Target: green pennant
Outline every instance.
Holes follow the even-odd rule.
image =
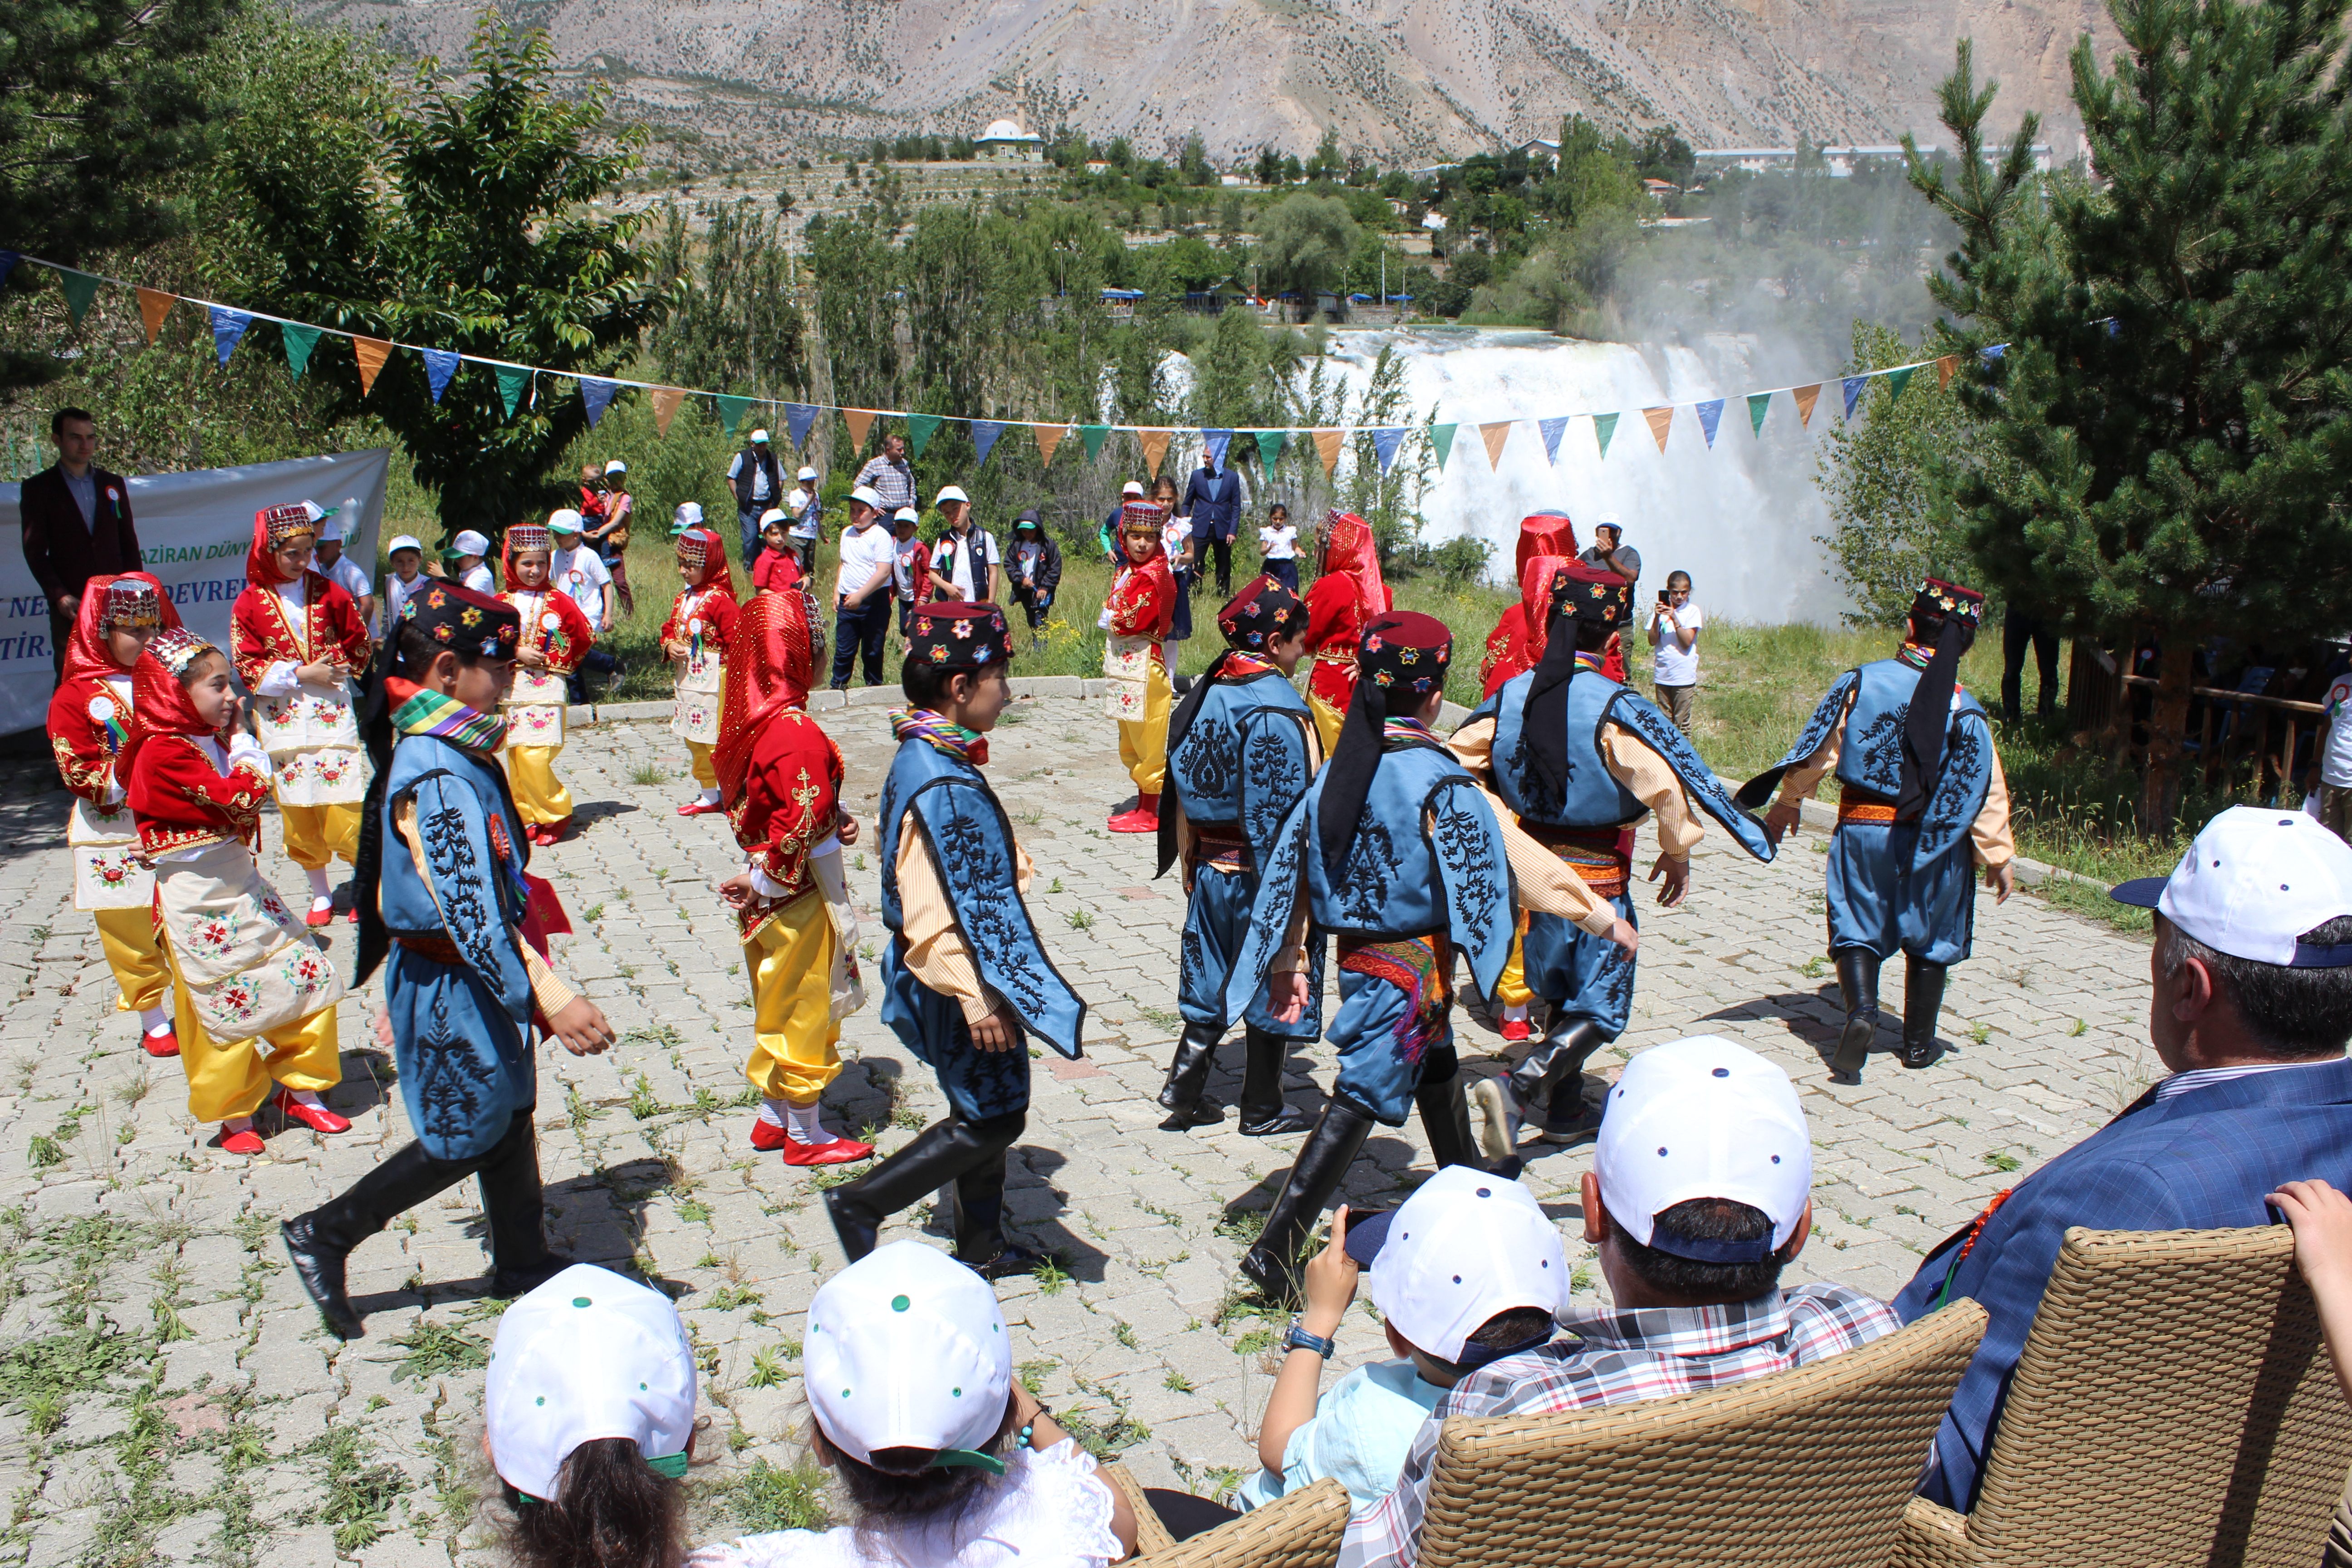
[[[1083,425],[1076,427],[1090,463],[1097,458],[1107,439],[1110,427],[1106,425]]]
[[[495,367],[496,379],[507,417],[512,417],[532,376],[532,371],[526,367],[499,365]]]
[[[1433,425],[1429,427],[1429,435],[1434,451],[1439,472],[1444,471],[1458,425],[1450,423],[1443,425]]]
[[[1594,425],[1600,457],[1604,460],[1620,416],[1617,413],[1593,416]]]
[[[911,454],[916,458],[920,458],[928,443],[942,422],[942,416],[928,415],[909,415],[907,418],[908,434]]]
[[[1761,427],[1767,417],[1773,395],[1769,392],[1748,395],[1747,401],[1751,421],[1752,433],[1760,438]]]
[[[320,328],[281,322],[280,331],[283,350],[292,375],[298,379],[303,374],[311,353],[321,334]]]
[[[715,395],[715,402],[725,431],[731,436],[735,432],[744,415],[749,411],[753,400],[747,396]]]
[[[92,302],[102,280],[98,276],[59,267],[57,270],[68,304],[72,323],[78,327]]]
[[[1893,370],[1886,373],[1885,376],[1890,391],[1890,403],[1898,398],[1914,374],[1915,366]]]
[[[1287,445],[1288,433],[1282,430],[1262,430],[1253,432],[1257,447],[1263,471],[1270,474]]]

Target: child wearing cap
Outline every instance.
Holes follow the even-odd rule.
[[[519,523],[507,531],[502,559],[504,590],[499,598],[515,608],[520,619],[514,680],[499,705],[507,724],[507,742],[502,754],[517,807],[531,842],[548,847],[562,841],[572,816],[573,799],[553,772],[553,761],[563,746],[568,682],[593,646],[594,630],[576,603],[550,585],[553,535],[547,527]]]
[[[374,639],[380,647],[383,642],[396,635],[398,622],[407,600],[426,579],[423,568],[424,551],[421,542],[415,536],[404,534],[393,537],[387,551],[390,571],[383,579],[381,599],[383,614]]]
[[[798,553],[788,545],[786,531],[787,513],[781,509],[770,508],[758,520],[761,548],[751,571],[753,585],[756,592],[783,592],[797,586],[803,575]]]
[[[348,557],[343,547],[346,519],[356,519],[359,504],[356,498],[347,498],[340,508],[329,510],[321,521],[314,551],[313,566],[352,596],[363,626],[370,627],[372,639],[377,602],[370,574],[356,562]]]
[[[978,1276],[922,1242],[906,1238],[881,1248],[825,1281],[808,1309],[803,1361],[815,1458],[834,1472],[856,1515],[853,1522],[823,1532],[786,1531],[701,1549],[690,1559],[697,1568],[853,1568],[882,1562],[934,1568],[1012,1568],[1017,1564],[1099,1568],[1134,1552],[1138,1531],[1130,1506],[1014,1376],[1009,1331],[992,1289]]]
[[[1058,547],[1044,528],[1037,510],[1024,510],[1013,524],[1012,554],[1008,564],[1013,598],[1024,608],[1032,635],[1032,651],[1043,650],[1042,628],[1047,620],[1062,574],[1062,561]]]
[[[893,518],[892,593],[897,605],[901,656],[909,650],[909,622],[918,606],[930,602],[930,547],[920,539],[919,531],[919,518],[912,508],[899,508]]]
[[[1235,1494],[1245,1511],[1329,1475],[1343,1484],[1355,1511],[1370,1507],[1392,1490],[1415,1437],[1445,1393],[1477,1367],[1547,1344],[1568,1298],[1569,1271],[1558,1229],[1519,1183],[1457,1165],[1445,1168],[1417,1188],[1397,1210],[1352,1219],[1344,1204],[1335,1214],[1328,1244],[1304,1269],[1305,1306],[1285,1340],[1285,1358],[1262,1419],[1257,1448],[1264,1468]],[[1364,1268],[1392,1357],[1352,1370],[1318,1400],[1317,1387]]]
[[[514,1301],[500,1317],[485,1377],[483,1448],[499,1479],[502,1500],[512,1514],[506,1542],[519,1568],[675,1568],[686,1556],[684,1479],[696,1445],[698,1380],[691,1346],[667,1296],[604,1268],[574,1264]]]
[[[247,566],[247,585],[238,595],[232,612],[236,674],[254,698],[256,728],[270,755],[286,853],[306,874],[311,893],[307,923],[324,926],[333,916],[328,868],[334,858],[354,861],[367,780],[350,682],[373,654],[364,623],[351,595],[310,565],[323,510],[307,501],[266,508],[257,513]]]
[[[485,563],[491,548],[488,538],[478,530],[464,530],[456,535],[440,555],[445,576],[470,591],[492,596],[497,590],[493,575]]]
[[[817,470],[805,465],[798,471],[796,488],[787,494],[783,506],[791,520],[787,531],[790,546],[798,553],[803,575],[813,579],[823,510]]]
[[[934,503],[945,524],[934,551],[930,565],[934,592],[940,598],[978,602],[995,600],[1001,560],[997,543],[991,533],[972,525],[969,498],[960,486],[949,485],[940,490]]]
[[[698,797],[677,807],[684,817],[721,811],[721,795],[711,763],[711,749],[718,740],[722,665],[739,608],[732,578],[720,537],[709,528],[690,528],[677,537],[677,558],[684,585],[661,629],[660,642],[673,667],[677,699],[670,729],[688,744],[694,779],[702,787]]]

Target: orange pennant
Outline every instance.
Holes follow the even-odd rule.
[[[1146,478],[1157,477],[1173,433],[1170,428],[1138,428],[1136,434],[1140,444],[1145,462]]]
[[[177,296],[139,286],[136,290],[140,309],[151,345],[154,342],[163,323],[176,301]]]
[[[1958,362],[1957,355],[1941,356],[1936,363],[1939,390],[1947,388],[1950,380],[1956,373]]]
[[[863,451],[869,430],[878,411],[845,408],[842,412],[853,439],[853,451]]]
[[[1659,450],[1663,453],[1666,446],[1675,411],[1672,405],[1644,409],[1644,416],[1652,430]]]
[[[1793,396],[1801,416],[1801,425],[1809,427],[1811,416],[1818,400],[1822,389],[1821,383],[1792,389]]]
[[[1483,423],[1479,427],[1492,469],[1499,466],[1499,458],[1511,429],[1514,421]]]
[[[1031,426],[1041,457],[1041,462],[1048,466],[1056,448],[1069,428],[1062,425],[1050,425],[1039,423]]]
[[[656,416],[658,436],[665,437],[673,419],[686,395],[685,389],[671,387],[658,387],[652,390],[650,396],[651,405]]]
[[[371,391],[374,381],[387,360],[393,345],[386,341],[354,335],[352,342],[364,398]]]
[[[1335,475],[1337,462],[1342,447],[1343,432],[1336,428],[1318,428],[1314,433],[1314,440],[1326,469],[1328,481]]]

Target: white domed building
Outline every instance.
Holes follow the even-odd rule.
[[[1044,145],[1042,137],[1023,132],[1016,122],[1008,119],[1000,119],[991,122],[975,139],[976,154],[982,159],[1035,163],[1042,160]]]

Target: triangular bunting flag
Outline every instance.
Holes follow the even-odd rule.
[[[1946,389],[1958,369],[1958,356],[1948,354],[1940,357],[1935,362],[1937,366],[1939,390]]]
[[[1327,482],[1336,474],[1336,465],[1342,447],[1343,432],[1337,428],[1318,428],[1312,436],[1326,469]]]
[[[1852,420],[1858,399],[1865,388],[1869,378],[1865,375],[1843,378],[1842,384],[1844,405],[1844,418]]]
[[[1545,448],[1548,464],[1556,466],[1559,446],[1570,419],[1566,416],[1539,420],[1538,424]]]
[[[1600,457],[1604,459],[1620,416],[1617,413],[1593,416],[1594,426]]]
[[[252,320],[249,314],[215,304],[210,309],[211,326],[215,337],[217,361],[222,367],[226,366]]]
[[[973,419],[970,422],[972,439],[977,452],[976,467],[984,466],[992,448],[1006,427],[1003,422]]]
[[[2006,343],[1988,345],[1980,351],[1980,358],[1988,363],[2005,358]]]
[[[1381,473],[1385,478],[1392,467],[1406,429],[1401,426],[1387,426],[1374,429],[1371,433]]]
[[[1253,432],[1263,472],[1270,474],[1288,444],[1288,432],[1281,430],[1260,430]]]
[[[789,403],[783,405],[787,431],[791,441],[795,448],[803,448],[818,412],[814,405]]]
[[[526,366],[496,365],[494,369],[498,385],[507,417],[512,418],[524,392],[530,386],[534,372]]]
[[[432,401],[436,406],[460,363],[460,356],[455,352],[427,349],[421,351],[427,373],[428,388]]]
[[[852,437],[854,452],[864,450],[867,435],[877,415],[877,411],[863,409],[845,409],[841,411]]]
[[[1164,428],[1139,428],[1136,433],[1144,457],[1146,478],[1152,478],[1158,475],[1173,434],[1172,430]]]
[[[1673,405],[1643,409],[1644,416],[1652,431],[1659,450],[1663,453],[1666,446],[1675,411]]]
[[[321,330],[315,327],[280,323],[281,346],[292,376],[298,379],[305,373],[309,360],[321,335]]]
[[[136,289],[141,312],[150,345],[154,342],[161,327],[178,297],[163,291],[141,287]],[[0,281],[5,281],[6,268],[0,266]]]
[[[753,402],[751,397],[729,395],[714,395],[714,400],[724,430],[731,436]]]
[[[1747,403],[1751,421],[1751,434],[1760,438],[1761,428],[1768,416],[1773,394],[1769,392],[1747,395]]]
[[[1484,446],[1489,459],[1490,470],[1498,467],[1500,456],[1514,421],[1483,423],[1479,427]]]
[[[657,436],[666,437],[668,429],[686,395],[685,390],[674,387],[657,387],[651,392],[650,400],[656,421]]]
[[[0,249],[0,284],[4,284],[17,262],[21,258],[18,252],[9,249]]]
[[[354,335],[352,340],[356,363],[364,397],[372,392],[373,384],[387,360],[393,345],[387,341]]]
[[[1097,458],[1111,428],[1106,425],[1084,425],[1076,427],[1076,432],[1086,451],[1088,462],[1092,462]]]
[[[1458,426],[1454,424],[1433,425],[1428,429],[1440,473],[1444,471]]]
[[[921,457],[929,440],[941,424],[941,416],[930,415],[909,415],[907,420],[908,442],[912,456],[918,458]]]
[[[56,268],[68,303],[72,322],[78,327],[94,299],[101,281],[97,276],[68,268]]]
[[[1031,426],[1041,457],[1041,464],[1049,465],[1055,450],[1068,430],[1066,426],[1037,423]]]
[[[1809,428],[1811,416],[1816,405],[1821,390],[1821,384],[1814,384],[1811,385],[1794,388],[1792,393],[1801,419],[1801,426]]]
[[[1899,397],[1912,377],[1916,367],[1905,367],[1888,372],[1886,377],[1890,391],[1890,403]]]
[[[580,381],[580,389],[590,429],[595,427],[618,390],[618,384],[612,380],[583,377]]]
[[[1696,409],[1701,424],[1706,445],[1710,449],[1719,426],[1720,417],[1726,399],[1715,399],[1696,404]]]
[[[1227,452],[1235,431],[1229,428],[1204,428],[1202,433],[1204,447],[1210,453],[1217,468],[1222,472],[1225,467]]]

